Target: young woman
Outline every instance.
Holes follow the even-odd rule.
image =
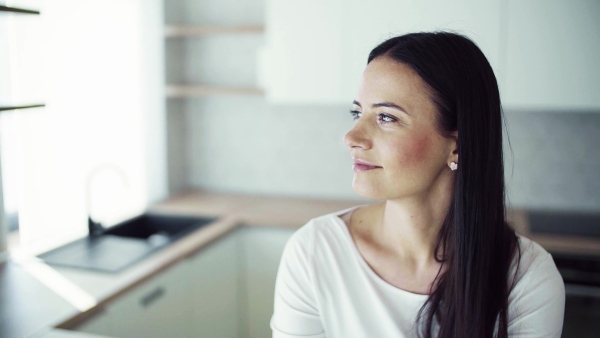
[[[275,310],[270,323],[274,337],[378,337],[452,337],[456,338],[489,337],[561,337],[564,309],[564,284],[550,255],[536,243],[515,233],[506,222],[502,135],[502,114],[497,82],[488,61],[476,45],[464,36],[445,32],[409,34],[389,39],[371,51],[351,113],[357,122],[344,138],[354,161],[353,189],[357,194],[384,202],[355,207],[314,219],[294,233],[286,245],[278,272],[275,294]]]

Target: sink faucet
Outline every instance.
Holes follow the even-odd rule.
[[[102,171],[111,170],[119,174],[125,187],[128,187],[128,182],[127,177],[124,172],[121,168],[114,164],[108,163],[103,163],[93,168],[88,174],[86,180],[86,208],[88,216],[88,237],[93,238],[101,235],[105,230],[104,226],[98,222],[94,221],[91,216],[91,182],[95,175]]]

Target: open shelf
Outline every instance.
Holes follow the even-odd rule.
[[[26,105],[10,106],[4,106],[0,105],[0,111],[16,110],[21,109],[36,108],[41,107],[45,107],[45,104],[34,104],[30,105]]]
[[[228,26],[193,25],[167,25],[165,28],[165,37],[169,38],[188,37],[198,37],[221,34],[241,34],[248,33],[253,34],[260,33],[264,33],[265,29],[264,25],[250,25]]]
[[[0,12],[9,12],[23,14],[31,14],[38,15],[41,13],[38,11],[27,9],[13,7],[3,6],[5,5],[0,5]]]
[[[215,95],[245,95],[264,96],[264,90],[259,88],[247,87],[232,87],[208,85],[175,85],[171,84],[166,86],[166,95],[170,98],[176,98],[193,97]]]

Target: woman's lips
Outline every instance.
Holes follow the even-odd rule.
[[[353,167],[353,171],[358,172],[364,172],[370,170],[376,169],[380,169],[383,167],[374,165],[362,160],[355,159],[354,162]]]

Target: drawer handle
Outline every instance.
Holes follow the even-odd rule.
[[[140,303],[143,307],[147,307],[149,306],[164,295],[166,291],[165,290],[164,288],[159,286],[154,290],[146,295],[141,299]]]

